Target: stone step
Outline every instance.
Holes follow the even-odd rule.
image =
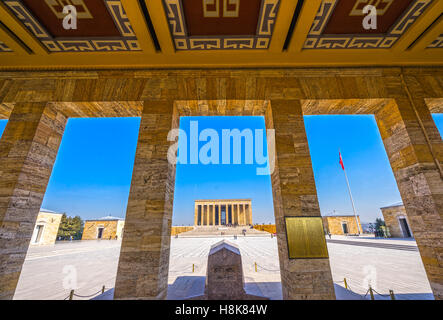
[[[260,231],[252,228],[252,229],[248,226],[227,227],[225,226],[198,226],[194,228],[196,229],[190,231],[179,234],[179,237],[188,236],[192,236],[215,235],[235,235],[242,236],[245,229],[245,235],[269,235],[269,232]]]

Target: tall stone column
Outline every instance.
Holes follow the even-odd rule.
[[[266,115],[266,127],[275,129],[276,162],[274,171],[271,176],[280,265],[283,299],[335,299],[335,294],[330,267],[329,258],[311,259],[290,259],[287,241],[285,222],[285,216],[304,216],[321,217],[318,201],[308,144],[300,101],[296,100],[272,100]],[[324,234],[323,238],[317,240],[324,241]]]
[[[377,112],[376,119],[406,211],[413,234],[418,246],[431,288],[436,299],[443,299],[443,259],[442,250],[443,228],[443,173],[442,169],[443,157],[443,142],[424,100],[416,98],[411,99],[398,99]]]
[[[212,225],[215,226],[215,203],[213,203],[211,207],[212,207]]]
[[[194,226],[197,226],[198,224],[198,205],[195,204],[195,208],[194,212],[195,210],[194,215],[195,215],[194,218]]]
[[[233,204],[234,220],[234,224],[239,224],[238,210],[238,206],[237,204]]]
[[[167,155],[170,144],[167,138],[173,119],[173,103],[169,101],[149,101],[144,103],[140,127],[129,198],[127,208],[124,232],[117,274],[114,298],[119,299],[165,299],[167,294],[167,286],[169,262],[171,225],[175,176],[175,165],[168,162]]]
[[[16,287],[32,235],[36,221],[57,154],[67,120],[64,115],[45,103],[18,103],[14,107],[0,142],[0,299],[13,299]]]
[[[219,215],[218,225],[221,225],[221,207],[218,203],[217,207],[218,205],[218,217]]]
[[[205,209],[205,216],[206,224],[208,227],[209,223],[209,208],[207,204],[204,205]]]
[[[245,216],[246,224],[248,225],[250,224],[249,209],[249,205],[247,204],[245,204]]]
[[[240,225],[244,225],[245,224],[244,222],[242,208],[242,204],[239,203],[238,205],[239,217],[239,223]]]

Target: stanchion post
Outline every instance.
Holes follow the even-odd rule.
[[[69,300],[73,300],[74,292],[74,290],[72,290],[70,291]]]
[[[255,261],[255,272],[257,272],[257,263]]]
[[[103,285],[102,290],[102,294],[104,294],[105,290],[105,285]]]
[[[192,265],[192,270],[193,274],[195,270],[195,265],[193,263]]]
[[[346,278],[344,278],[344,284],[346,289],[348,289],[348,286]]]
[[[369,290],[371,298],[371,300],[375,300],[373,290],[371,286],[370,285]]]
[[[389,290],[389,295],[390,293],[391,300],[396,300],[393,290]]]

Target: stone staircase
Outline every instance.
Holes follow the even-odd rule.
[[[187,232],[181,233],[178,236],[179,238],[184,237],[197,237],[220,236],[232,236],[236,235],[240,237],[247,236],[271,236],[271,234],[267,232],[261,231],[254,229],[252,229],[248,226],[237,226],[233,227],[223,226],[197,226],[192,230]],[[246,230],[245,235],[243,235],[243,230]]]

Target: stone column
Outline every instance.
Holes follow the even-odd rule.
[[[238,209],[238,204],[233,204],[234,220],[234,224],[239,224]]]
[[[266,127],[275,129],[276,158],[275,169],[271,176],[280,265],[283,299],[335,299],[335,294],[330,267],[329,258],[315,259],[289,259],[285,222],[285,216],[306,216],[321,217],[317,196],[313,172],[300,101],[296,100],[272,100],[266,114]],[[324,241],[324,234],[320,240]]]
[[[443,161],[443,144],[439,133],[428,109],[423,99],[414,98],[413,103],[407,98],[400,98],[387,105],[375,114],[377,122],[406,211],[409,223],[418,246],[431,288],[436,299],[443,299],[443,259],[442,250],[443,228],[443,173],[441,169]]]
[[[203,209],[201,205],[200,204],[198,205],[200,212],[200,217],[198,219],[199,225],[201,225],[202,227],[203,223]]]
[[[245,216],[245,220],[247,225],[251,224],[250,223],[249,218],[249,208],[248,204],[245,204],[244,206]]]
[[[198,224],[198,206],[199,205],[195,204],[195,210],[193,211],[195,211],[194,215],[195,213],[194,220],[194,225],[197,226]]]
[[[67,120],[65,116],[46,103],[17,103],[12,112],[0,142],[0,299],[12,299],[14,295],[17,284],[41,205],[57,154]]]
[[[239,222],[240,225],[244,225],[242,211],[241,205],[242,206],[239,202],[237,205],[238,206]]]
[[[140,127],[129,198],[127,208],[124,231],[116,281],[114,299],[166,299],[167,290],[173,198],[175,177],[175,165],[168,162],[167,153],[171,142],[166,140],[173,120],[173,103],[169,101],[149,101],[144,103]],[[174,127],[178,127],[178,123],[174,123]]]
[[[205,213],[206,225],[208,226],[210,224],[209,221],[209,207],[206,203],[205,205]]]
[[[215,225],[215,203],[213,203],[212,206],[212,225],[216,226]]]
[[[217,207],[218,205],[218,214],[219,218],[218,222],[220,222],[217,224],[221,225],[221,207],[218,203]]]

